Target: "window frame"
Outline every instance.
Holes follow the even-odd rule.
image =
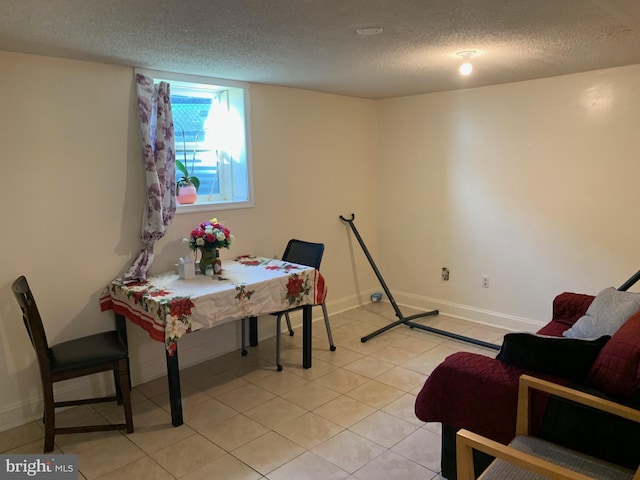
[[[176,214],[247,208],[254,207],[253,198],[252,151],[251,143],[250,114],[251,109],[250,98],[250,84],[245,82],[195,75],[136,68],[134,72],[153,78],[154,82],[165,81],[169,83],[175,82],[210,85],[220,87],[229,87],[243,90],[244,109],[243,113],[244,129],[246,180],[247,200],[231,200],[213,201],[209,203],[199,203],[188,205],[176,204]]]

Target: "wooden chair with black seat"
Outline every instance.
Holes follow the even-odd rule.
[[[530,435],[529,429],[530,415],[530,390],[537,390],[623,418],[640,424],[640,410],[580,391],[523,374],[519,380],[516,438],[507,446],[463,429],[458,432],[456,438],[457,476],[458,480],[473,480],[475,476],[473,460],[473,450],[481,451],[496,458],[478,478],[484,480],[539,480],[548,479],[587,480],[592,479],[621,480],[640,480],[640,466],[635,466],[631,469],[626,466],[617,465],[600,459]],[[639,457],[636,463],[640,464]]]
[[[22,312],[23,320],[38,360],[44,399],[44,415],[43,419],[45,426],[44,453],[51,452],[54,447],[54,438],[56,434],[65,434],[126,429],[127,433],[134,432],[130,395],[130,386],[128,368],[128,351],[116,331],[109,331],[82,337],[49,346],[42,320],[31,290],[25,277],[21,276],[13,282],[12,289]],[[81,426],[58,428],[55,421],[55,408],[103,402],[117,401],[124,407],[125,423]],[[55,402],[54,395],[54,383],[60,381],[112,370],[114,375],[116,394],[112,396]]]

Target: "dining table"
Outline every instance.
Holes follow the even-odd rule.
[[[302,368],[312,368],[312,306],[324,303],[327,291],[324,278],[316,268],[270,258],[244,255],[224,262],[222,272],[217,275],[205,275],[198,272],[193,278],[183,279],[174,271],[151,275],[146,280],[129,282],[119,279],[113,280],[107,287],[100,300],[101,311],[114,311],[117,331],[127,345],[127,320],[144,329],[153,340],[164,343],[167,368],[172,425],[178,426],[183,424],[183,418],[178,357],[178,340],[186,334],[240,320],[250,319],[250,345],[256,346],[258,317],[300,307],[302,311],[303,334],[302,343]],[[246,334],[242,328],[242,343],[244,348]]]

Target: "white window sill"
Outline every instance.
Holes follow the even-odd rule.
[[[229,201],[231,202],[222,202],[206,204],[203,203],[199,204],[182,205],[178,204],[176,206],[176,214],[184,214],[201,212],[212,211],[229,210],[247,208],[253,208],[253,203],[249,201],[237,202]]]

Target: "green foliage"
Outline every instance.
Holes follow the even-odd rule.
[[[194,148],[190,174],[187,167],[186,138],[184,129],[178,125],[182,133],[183,150],[184,158],[184,162],[176,159],[176,168],[183,176],[176,183],[176,191],[179,187],[186,186],[194,186],[197,192],[200,186],[200,182],[199,178],[193,175],[193,171],[195,163],[196,149]],[[198,137],[200,133],[196,137],[196,142],[197,144]]]
[[[193,185],[198,192],[200,185],[200,181],[198,177],[189,174],[189,172],[185,164],[181,160],[176,160],[176,170],[183,176],[177,182],[177,187]]]

